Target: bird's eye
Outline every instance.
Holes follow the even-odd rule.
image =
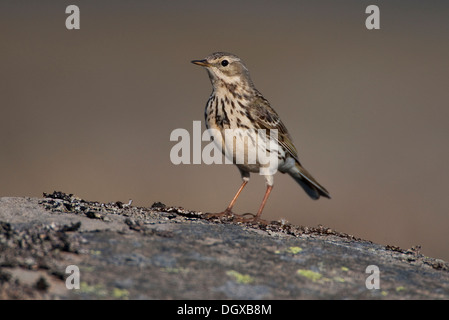
[[[228,60],[223,60],[221,63],[222,66],[225,67],[229,64]]]

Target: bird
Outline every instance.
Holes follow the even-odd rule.
[[[212,92],[207,102],[204,113],[205,117],[206,128],[211,130],[214,142],[220,147],[222,152],[232,158],[232,163],[236,165],[243,181],[235,195],[225,210],[208,216],[214,218],[223,216],[236,217],[240,220],[251,221],[259,221],[273,187],[274,181],[273,175],[276,171],[289,174],[304,190],[309,197],[316,200],[322,197],[331,198],[329,192],[321,185],[315,179],[300,163],[297,150],[286,127],[267,99],[256,89],[246,65],[237,55],[225,52],[215,52],[200,60],[191,60],[193,64],[204,67],[207,71],[212,85]],[[250,173],[259,173],[265,176],[266,191],[256,214],[251,214],[250,218],[243,217],[249,214],[239,215],[234,214],[232,210],[238,198],[250,179]],[[272,160],[268,164],[260,160],[258,155],[263,154],[262,150]],[[233,130],[239,133],[227,135],[228,131]],[[260,134],[261,130],[266,134]],[[229,135],[231,139],[225,139]]]

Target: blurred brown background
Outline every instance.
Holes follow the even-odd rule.
[[[7,1],[0,2],[0,178],[0,196],[42,196],[42,192],[65,191],[86,199],[107,202],[133,200],[135,205],[149,206],[155,201],[206,212],[223,210],[241,183],[237,169],[229,165],[173,165],[170,161],[170,132],[178,127],[192,130],[192,120],[201,120],[211,86],[205,71],[189,62],[217,51],[227,51],[239,55],[247,64],[257,87],[277,110],[293,137],[304,165],[331,193],[333,200],[312,201],[289,176],[278,174],[275,178],[275,187],[264,213],[266,220],[284,218],[293,223],[312,226],[320,224],[376,242],[408,248],[420,244],[424,254],[448,260],[449,122],[449,2],[442,1],[224,1]],[[254,175],[235,208],[237,212],[257,211],[265,189],[263,177]],[[381,30],[370,31],[365,28],[365,7],[376,3],[381,9]],[[71,4],[79,5],[81,13],[81,30],[65,29],[65,7]]]

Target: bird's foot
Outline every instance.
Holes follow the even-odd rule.
[[[205,219],[209,220],[213,220],[217,219],[223,221],[228,221],[244,223],[255,224],[267,225],[271,223],[266,220],[262,219],[256,215],[252,213],[236,214],[234,213],[230,210],[226,209],[225,211],[217,213],[206,213],[204,217]]]
[[[254,223],[266,225],[270,224],[269,222],[263,219],[252,213],[245,213],[241,215],[234,214],[233,219],[234,222],[250,223]],[[250,217],[244,217],[246,216],[252,216]]]
[[[217,213],[206,213],[205,215],[205,219],[209,220],[218,219],[220,220],[225,219],[231,219],[233,218],[235,214],[230,210],[226,209],[225,211]]]

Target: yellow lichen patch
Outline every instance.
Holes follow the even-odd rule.
[[[101,251],[99,250],[90,250],[89,253],[94,256],[99,256],[101,255]]]
[[[341,277],[335,276],[337,277],[333,277],[333,279],[334,281],[342,283],[345,282],[345,279]]]
[[[127,300],[129,297],[129,291],[125,289],[115,288],[114,287],[112,294],[113,297],[117,299],[122,299]]]
[[[253,278],[249,275],[245,275],[238,272],[234,270],[230,270],[226,272],[226,276],[227,275],[233,278],[234,278],[235,281],[240,284],[249,284],[254,282],[254,278]]]
[[[293,246],[291,248],[290,246],[287,250],[286,248],[286,252],[293,254],[297,254],[303,250],[302,248]]]
[[[310,270],[302,269],[298,269],[296,273],[311,280],[314,282],[319,282],[330,281],[330,279],[323,277],[323,275],[317,272]]]
[[[90,294],[94,295],[98,297],[104,297],[108,295],[108,293],[106,289],[100,284],[93,285],[89,285],[88,283],[82,281],[80,284],[80,288],[79,293],[83,293]],[[74,291],[77,292],[78,294],[78,291]]]
[[[277,250],[273,252],[276,254],[287,253],[292,254],[296,254],[300,253],[303,249],[299,247],[295,246],[291,246],[281,251],[282,250]]]
[[[165,267],[167,268],[162,268],[161,270],[168,273],[179,274],[184,274],[189,272],[189,269],[187,268],[179,267],[181,268]]]

